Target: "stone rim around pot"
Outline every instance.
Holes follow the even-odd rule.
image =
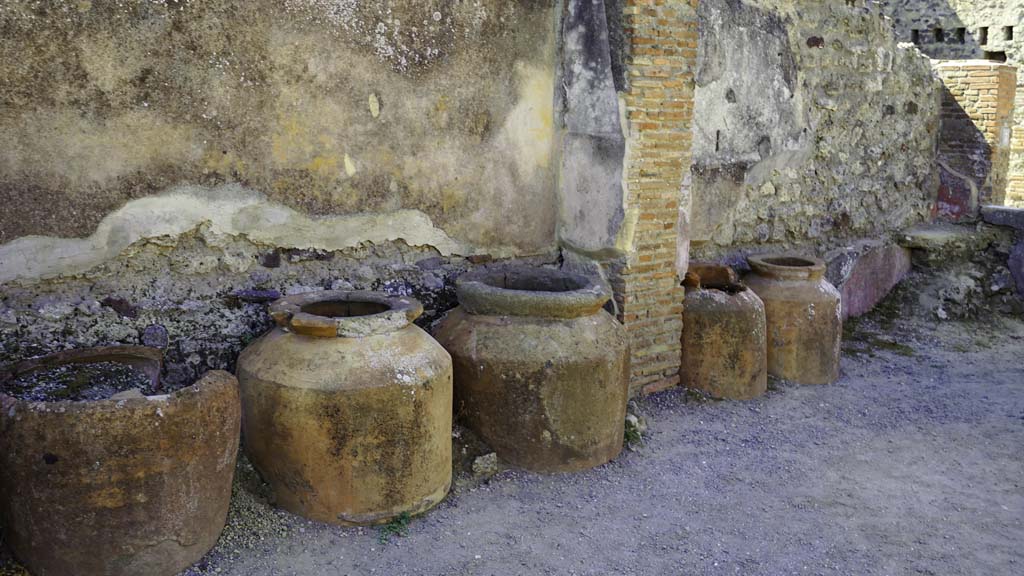
[[[825,262],[819,258],[796,254],[785,253],[783,254],[772,254],[749,256],[748,262],[755,273],[762,276],[786,280],[818,280],[824,277],[826,266]]]
[[[612,296],[610,287],[601,280],[556,269],[521,267],[509,267],[468,273],[458,278],[456,284],[458,301],[467,312],[474,315],[517,316],[529,316],[559,318],[574,318],[592,315],[600,311]]]
[[[359,338],[394,332],[407,326],[424,312],[420,302],[413,298],[394,296],[379,292],[367,291],[320,291],[284,297],[270,305],[270,314],[279,326],[297,334],[315,337],[330,338],[334,337]]]
[[[126,346],[111,346],[66,350],[17,362],[0,369],[0,384],[32,372],[68,364],[86,364],[104,362],[113,362],[125,364],[143,372],[149,377],[153,387],[157,389],[163,363],[163,352],[153,347],[124,345]],[[129,402],[145,402],[169,398],[169,394],[150,395],[134,398],[108,398],[96,400],[57,400],[51,401],[23,400],[0,391],[0,404],[5,412],[15,405],[40,405],[46,407],[59,407],[63,410],[78,406],[91,406],[106,403],[119,406]]]

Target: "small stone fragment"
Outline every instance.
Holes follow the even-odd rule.
[[[496,453],[492,452],[475,459],[472,465],[472,469],[474,477],[481,479],[489,478],[495,475],[499,470],[498,458]]]
[[[169,343],[169,338],[167,330],[164,326],[157,324],[153,324],[148,326],[144,329],[141,338],[142,345],[160,349],[165,349]]]

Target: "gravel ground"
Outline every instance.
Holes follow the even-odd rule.
[[[899,321],[883,330],[869,317],[848,331],[842,380],[831,386],[801,387],[778,382],[764,398],[748,402],[709,402],[679,390],[647,398],[642,407],[651,426],[643,448],[595,470],[575,475],[543,476],[509,470],[482,484],[462,486],[434,511],[412,521],[405,537],[391,536],[384,545],[379,529],[341,529],[298,520],[251,501],[246,514],[233,514],[232,544],[223,545],[193,572],[244,575],[319,575],[694,574],[1024,574],[1024,320],[995,316],[984,321],[936,323],[921,319]]]
[[[483,483],[464,482],[434,511],[412,520],[405,535],[385,538],[379,529],[342,529],[305,521],[266,506],[261,483],[243,461],[229,525],[216,550],[185,574],[260,575],[529,575],[810,574],[878,575],[917,574],[1024,575],[1024,320],[997,316],[968,322],[870,319],[856,323],[847,333],[842,380],[830,386],[802,387],[776,382],[764,398],[747,402],[710,402],[680,390],[649,397],[640,406],[651,425],[643,447],[597,469],[574,475],[544,476],[508,470]]]

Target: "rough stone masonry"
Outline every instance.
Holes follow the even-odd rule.
[[[1024,64],[1024,4],[1011,0],[881,0],[882,8],[892,17],[900,41],[915,43],[922,52],[935,59],[946,60],[982,59],[1010,64],[1018,67]],[[1008,205],[1024,205],[1024,75],[1018,75],[1015,111],[1006,201]]]

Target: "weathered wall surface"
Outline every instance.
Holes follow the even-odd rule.
[[[1011,0],[882,0],[883,8],[893,19],[900,41],[910,42],[917,38],[917,44],[924,53],[933,58],[945,60],[960,59],[998,59],[1020,68],[1024,63],[1024,4]],[[1018,74],[1018,85],[1015,110],[1015,126],[1012,143],[1007,202],[1024,206],[1024,75]],[[1013,28],[1012,39],[1007,35],[1009,26]]]
[[[0,281],[82,270],[117,255],[133,242],[152,236],[181,233],[211,217],[220,232],[248,235],[264,243],[290,248],[342,249],[367,241],[401,240],[448,254],[523,255],[554,249],[556,202],[552,107],[555,70],[555,2],[536,0],[481,0],[473,2],[309,0],[249,0],[88,2],[0,0],[0,165]]]
[[[861,1],[703,0],[699,7],[701,37],[696,85],[691,204],[686,215],[695,256],[711,258],[739,251],[779,249],[796,245],[811,245],[823,249],[847,239],[888,233],[929,216],[937,185],[934,167],[940,93],[927,60],[912,47],[898,46],[891,25],[874,3]]]
[[[549,265],[557,260],[558,155],[555,150],[556,2],[540,0],[444,2],[425,0],[248,0],[88,2],[0,0],[0,277],[0,363],[49,351],[88,345],[150,343],[166,349],[169,382],[183,384],[210,368],[231,368],[240,349],[268,328],[265,301],[279,294],[328,289],[374,289],[420,297],[428,310],[424,325],[454,305],[453,278],[479,263],[506,256]]]

